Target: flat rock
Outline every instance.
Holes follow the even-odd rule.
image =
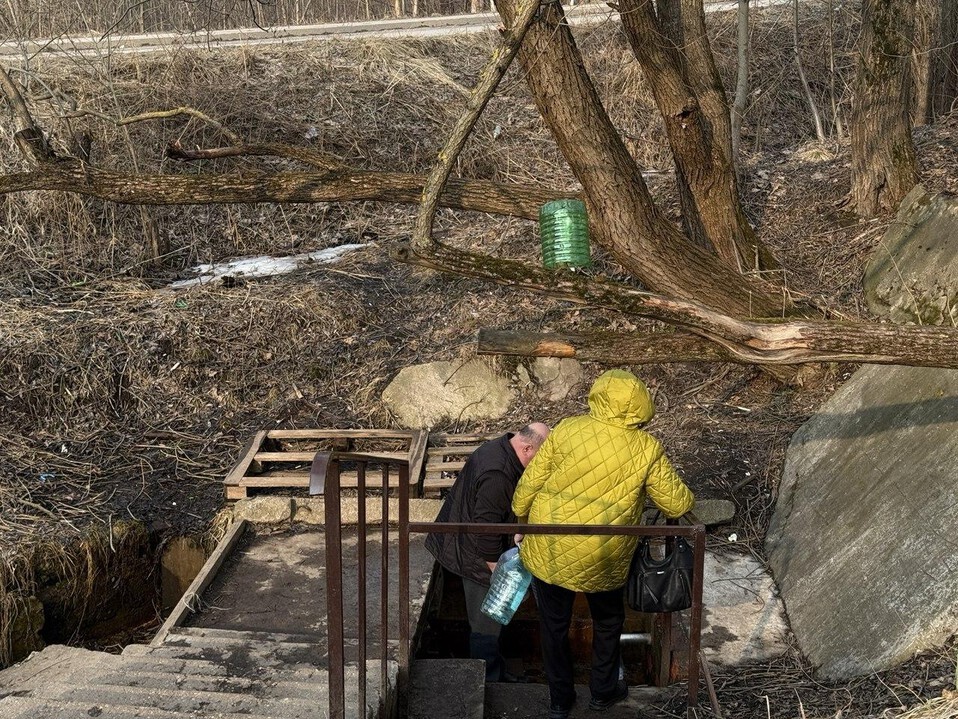
[[[782,654],[786,649],[785,640],[788,634],[788,624],[783,605],[771,576],[764,566],[750,554],[723,553],[719,554],[708,551],[705,557],[703,592],[703,608],[702,649],[710,663],[722,666],[733,666],[748,662],[763,661]]]
[[[233,508],[234,521],[238,521],[242,519],[257,524],[277,524],[290,521],[292,517],[293,507],[290,497],[276,496],[260,496],[240,500],[236,502]]]
[[[866,269],[864,280],[864,293],[869,309],[874,313],[898,323],[944,324],[953,326],[958,320],[958,244],[953,240],[958,233],[958,198],[929,193],[919,184],[903,200],[895,221],[886,232]]]
[[[768,558],[787,607],[791,626],[803,651],[826,678],[843,679],[887,669],[920,651],[937,646],[958,630],[958,562],[954,540],[958,484],[955,480],[955,457],[958,452],[958,371],[925,368],[864,366],[795,434],[789,447],[778,499],[767,537]]]

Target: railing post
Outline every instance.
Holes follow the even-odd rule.
[[[329,719],[345,719],[345,688],[344,684],[345,658],[343,603],[342,541],[340,483],[340,466],[337,460],[331,459],[327,467],[324,505],[325,525],[326,587],[328,645]]]
[[[399,625],[399,668],[397,689],[400,704],[398,713],[400,717],[406,716],[406,694],[410,663],[410,604],[409,571],[409,509],[410,481],[408,464],[399,464],[398,542],[399,546],[399,604],[400,608]]]
[[[694,568],[692,586],[692,601],[690,625],[688,675],[689,706],[694,707],[698,706],[699,676],[699,657],[702,617],[702,601],[704,581],[705,529],[703,525],[698,524],[693,527]]]
[[[382,515],[381,538],[382,545],[381,552],[381,612],[380,619],[381,623],[380,644],[380,689],[381,705],[385,707],[388,684],[389,609],[388,605],[389,587],[389,566],[388,557],[389,535],[389,463],[384,463],[382,467]]]
[[[366,688],[367,676],[366,666],[367,650],[367,633],[366,629],[367,617],[366,548],[367,535],[366,530],[366,509],[365,505],[366,491],[366,462],[362,461],[357,464],[357,523],[358,527],[357,540],[357,580],[358,602],[357,612],[358,634],[357,660],[358,664],[358,692],[359,718],[363,719],[367,715],[365,710],[367,694]]]

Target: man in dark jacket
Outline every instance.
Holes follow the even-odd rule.
[[[544,441],[550,430],[544,423],[532,423],[515,434],[509,433],[484,443],[471,454],[449,492],[437,517],[436,522],[469,523],[509,523],[517,521],[511,507],[514,490],[523,471]],[[512,535],[461,533],[453,534],[435,533],[428,536],[425,545],[445,570],[461,577],[464,590],[468,620],[470,625],[470,657],[486,660],[486,681],[501,681],[507,677],[498,644],[501,625],[480,612],[480,608],[490,583],[491,574],[500,555],[512,545]]]

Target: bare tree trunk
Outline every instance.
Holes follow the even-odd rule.
[[[815,128],[817,138],[819,142],[824,142],[826,138],[819,109],[806,77],[800,55],[799,36],[799,11],[798,0],[794,0],[793,45],[794,55],[797,69],[804,93],[808,102]]]
[[[731,128],[728,105],[705,34],[701,0],[690,0],[693,6],[676,13],[673,6],[660,25],[649,0],[622,0],[620,6],[622,21],[633,52],[642,66],[663,119],[677,168],[685,225],[692,240],[713,248],[726,264],[741,271],[750,268],[775,266],[771,256],[760,244],[746,218],[739,199],[736,175],[731,159]],[[664,32],[666,26],[672,35],[681,35],[680,46]]]
[[[419,204],[426,178],[414,174],[360,171],[315,172],[237,175],[225,174],[133,175],[95,168],[72,158],[62,158],[55,162],[44,162],[34,171],[0,176],[0,195],[31,190],[52,190],[69,192],[124,204],[161,205],[187,205],[266,202],[297,203],[360,201],[370,200],[396,203]],[[570,193],[533,186],[505,185],[483,180],[463,180],[454,177],[447,182],[438,203],[445,207],[536,219],[541,205],[553,199],[569,197]]]
[[[655,206],[640,171],[611,122],[586,71],[559,3],[543,5],[538,19],[532,25],[518,54],[536,105],[584,190],[585,199],[595,240],[612,253],[615,258],[649,288],[678,297],[694,298],[738,316],[765,316],[781,314],[782,306],[703,248],[685,239]],[[496,4],[508,27],[512,26],[519,4],[516,0],[501,0]]]
[[[754,338],[763,337],[762,342],[755,342],[740,334],[735,342],[730,342],[731,336],[712,339],[684,332],[627,333],[604,331],[565,334],[479,329],[477,353],[522,356],[557,357],[616,364],[642,364],[684,362],[717,362],[754,363],[761,354],[767,354],[769,362],[786,361],[790,364],[832,362],[846,362],[958,368],[958,330],[884,324],[824,322],[797,322],[777,324],[749,323]],[[740,352],[733,345],[738,342],[747,345],[762,346],[760,350]],[[788,344],[787,358],[780,357]]]
[[[835,50],[834,13],[833,0],[828,0],[827,5],[828,27],[828,50],[829,72],[829,94],[832,116],[832,125],[835,136],[841,138],[844,134],[844,129],[839,107],[839,102],[836,87],[836,83],[838,75],[835,60]]]
[[[914,53],[915,91],[914,96],[913,121],[916,125],[934,122],[936,118],[951,111],[958,99],[958,0],[917,0],[916,9]]]
[[[917,169],[910,122],[911,72],[911,54],[914,26],[914,0],[863,0],[863,26],[851,128],[852,181],[851,198],[859,216],[870,217],[882,210],[893,210],[917,182]]]
[[[736,89],[731,116],[731,139],[733,164],[738,167],[740,147],[742,123],[748,95],[749,45],[749,0],[739,0],[737,23],[737,76]]]

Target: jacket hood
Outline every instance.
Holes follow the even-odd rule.
[[[601,375],[595,382],[590,391],[588,402],[591,416],[598,420],[618,426],[627,427],[637,427],[649,421],[654,415],[654,405],[646,385],[632,373],[622,370],[609,370]]]

